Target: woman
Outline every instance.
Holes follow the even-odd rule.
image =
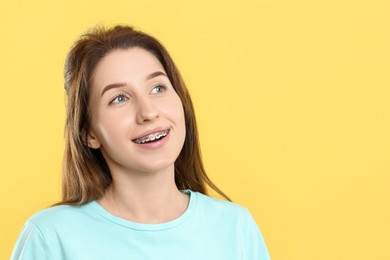
[[[247,209],[228,201],[218,200],[207,196],[206,184],[228,200],[231,200],[213,184],[205,173],[201,159],[194,111],[190,97],[178,70],[165,48],[153,37],[127,26],[117,26],[109,29],[96,28],[83,35],[75,44],[67,57],[65,69],[65,88],[68,96],[63,177],[63,200],[55,206],[35,214],[24,226],[12,255],[12,259],[217,259],[270,259],[260,232]]]

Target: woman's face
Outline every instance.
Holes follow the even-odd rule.
[[[116,50],[108,54],[100,61],[95,69],[90,88],[89,107],[91,115],[91,130],[88,136],[88,146],[95,149],[100,148],[103,155],[112,173],[116,171],[133,173],[150,172],[155,172],[168,169],[174,169],[174,164],[183,146],[185,138],[185,122],[183,109],[181,101],[170,82],[163,67],[154,55],[141,48],[131,48],[126,50]]]

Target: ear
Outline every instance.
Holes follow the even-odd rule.
[[[101,144],[99,140],[91,128],[88,132],[88,134],[84,129],[82,132],[82,137],[84,145],[86,145],[90,148],[95,149],[99,149],[101,145]]]

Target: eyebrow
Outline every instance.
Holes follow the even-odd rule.
[[[107,91],[114,88],[118,88],[123,87],[128,85],[125,83],[112,83],[114,84],[109,84],[103,88],[101,95],[102,96]],[[161,71],[158,71],[154,72],[145,77],[145,81],[147,81],[159,76],[163,76],[167,77],[167,75]]]
[[[154,72],[149,75],[145,78],[145,81],[150,80],[154,78],[159,76],[163,76],[167,77],[167,75],[161,71],[158,71]]]

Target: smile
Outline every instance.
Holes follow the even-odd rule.
[[[141,144],[154,142],[162,139],[167,136],[170,130],[169,128],[168,130],[166,130],[154,133],[144,137],[135,139],[133,140],[132,141],[138,144]]]

